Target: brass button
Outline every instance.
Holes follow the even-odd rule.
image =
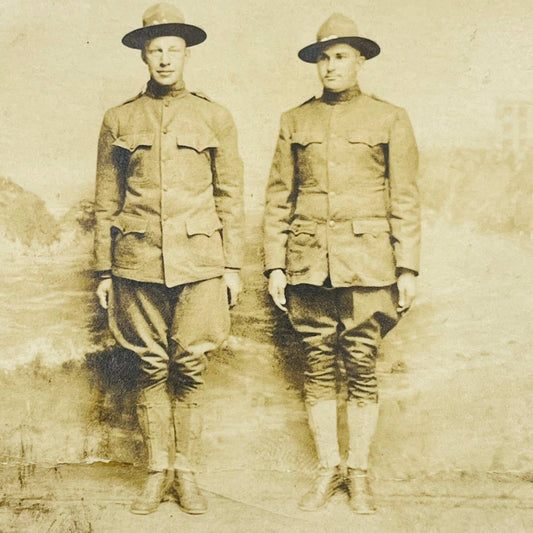
[[[337,194],[333,191],[331,191],[330,193],[329,191],[329,196],[332,197],[333,197]]]
[[[168,215],[164,215],[163,217],[163,221],[166,221],[164,222],[168,221]]]
[[[162,133],[166,135],[168,132],[169,131],[165,128],[166,129],[163,129]]]
[[[329,226],[332,228],[334,228],[336,224],[335,225],[335,221],[331,220],[330,222],[329,220]]]

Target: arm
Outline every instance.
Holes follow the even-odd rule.
[[[419,271],[420,241],[421,235],[419,194],[416,180],[418,168],[418,155],[417,146],[409,119],[404,110],[399,110],[391,128],[389,146],[389,167],[391,214],[390,218],[396,263],[398,271],[399,312],[404,312],[412,305],[416,292],[416,277]]]
[[[95,201],[95,214],[96,222],[94,246],[95,256],[95,269],[100,279],[97,291],[97,295],[103,308],[107,309],[109,293],[111,286],[110,272],[112,264],[111,259],[111,226],[113,217],[120,211],[123,200],[123,193],[119,177],[118,161],[114,160],[113,143],[116,137],[113,132],[114,128],[112,115],[109,111],[104,117],[100,133],[98,144]]]
[[[269,278],[269,292],[274,302],[282,311],[286,311],[285,289],[286,285],[285,267],[286,259],[287,233],[294,208],[295,195],[294,186],[294,163],[290,140],[289,121],[287,115],[282,115],[280,131],[275,151],[269,179],[266,190],[266,202],[264,220],[265,273]]]
[[[242,289],[242,282],[240,276],[240,271],[243,261],[244,225],[243,166],[238,149],[237,131],[233,119],[227,110],[221,109],[217,118],[216,131],[219,144],[214,154],[213,165],[213,181],[216,210],[223,226],[223,242],[225,261],[225,272],[224,276],[230,295],[230,306],[236,305]]]
[[[418,151],[412,128],[406,112],[400,109],[391,127],[389,145],[389,159],[390,201],[391,205],[390,214],[391,227],[397,268],[410,270],[418,274],[419,269],[420,243],[420,212],[419,195],[417,183],[418,161]]]

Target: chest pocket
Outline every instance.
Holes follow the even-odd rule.
[[[388,136],[385,130],[366,131],[364,130],[355,130],[347,133],[345,136],[348,148],[348,158],[354,166],[354,168],[369,169],[372,175],[378,174],[382,175],[385,171],[386,161],[388,150]]]
[[[298,131],[300,132],[294,132],[291,136],[291,145],[295,148],[301,147],[302,148],[306,148],[313,144],[322,144],[324,141],[324,135],[319,132],[314,133],[312,132]]]
[[[295,160],[298,178],[302,187],[314,187],[319,183],[320,179],[319,174],[324,155],[325,145],[325,136],[323,132],[303,131],[296,131],[291,136],[291,146]]]
[[[385,131],[354,131],[347,133],[346,138],[349,143],[354,145],[358,144],[362,144],[370,147],[374,147],[385,144],[388,144],[388,137]]]
[[[147,132],[123,135],[118,137],[112,144],[119,149],[115,151],[116,162],[119,168],[122,168],[130,188],[144,187],[149,181],[150,172],[149,161],[151,158],[154,137],[153,133]]]
[[[220,145],[217,139],[213,134],[206,132],[188,132],[186,133],[178,133],[177,138],[177,146],[180,148],[185,148],[192,149],[199,153],[217,148]]]
[[[117,147],[122,148],[132,153],[139,148],[151,148],[153,144],[153,133],[140,133],[136,134],[130,134],[121,136],[116,139],[112,144]]]

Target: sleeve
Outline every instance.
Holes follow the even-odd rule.
[[[417,183],[418,161],[418,152],[416,142],[410,121],[405,110],[400,109],[391,127],[389,146],[390,210],[391,229],[397,268],[405,268],[419,273],[421,231],[419,191]]]
[[[100,132],[98,144],[95,197],[95,217],[96,221],[94,245],[95,261],[95,271],[100,272],[110,271],[112,266],[111,251],[111,226],[113,218],[121,211],[123,200],[123,188],[121,184],[120,161],[114,156],[113,143],[116,138],[113,115],[109,110],[104,117],[103,123]]]
[[[242,267],[244,252],[244,200],[243,165],[238,148],[238,138],[235,124],[229,112],[222,107],[222,111],[218,114],[216,127],[219,146],[215,149],[213,161],[213,184],[216,210],[222,224],[222,232],[225,263],[226,269],[237,270]]]
[[[287,235],[290,222],[294,210],[295,186],[294,162],[290,139],[289,117],[285,113],[281,118],[280,129],[267,186],[265,200],[265,209],[263,225],[265,261],[265,274],[275,269],[286,269],[286,257]]]

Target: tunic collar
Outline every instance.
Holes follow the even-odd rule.
[[[356,85],[352,87],[340,92],[334,92],[324,89],[322,97],[323,101],[328,104],[333,105],[340,103],[347,102],[359,96],[361,93],[359,86]]]
[[[147,85],[146,94],[151,97],[160,99],[167,97],[178,97],[186,95],[186,90],[184,81],[182,80],[174,85],[170,86],[163,86],[154,81],[155,80],[150,79]]]

